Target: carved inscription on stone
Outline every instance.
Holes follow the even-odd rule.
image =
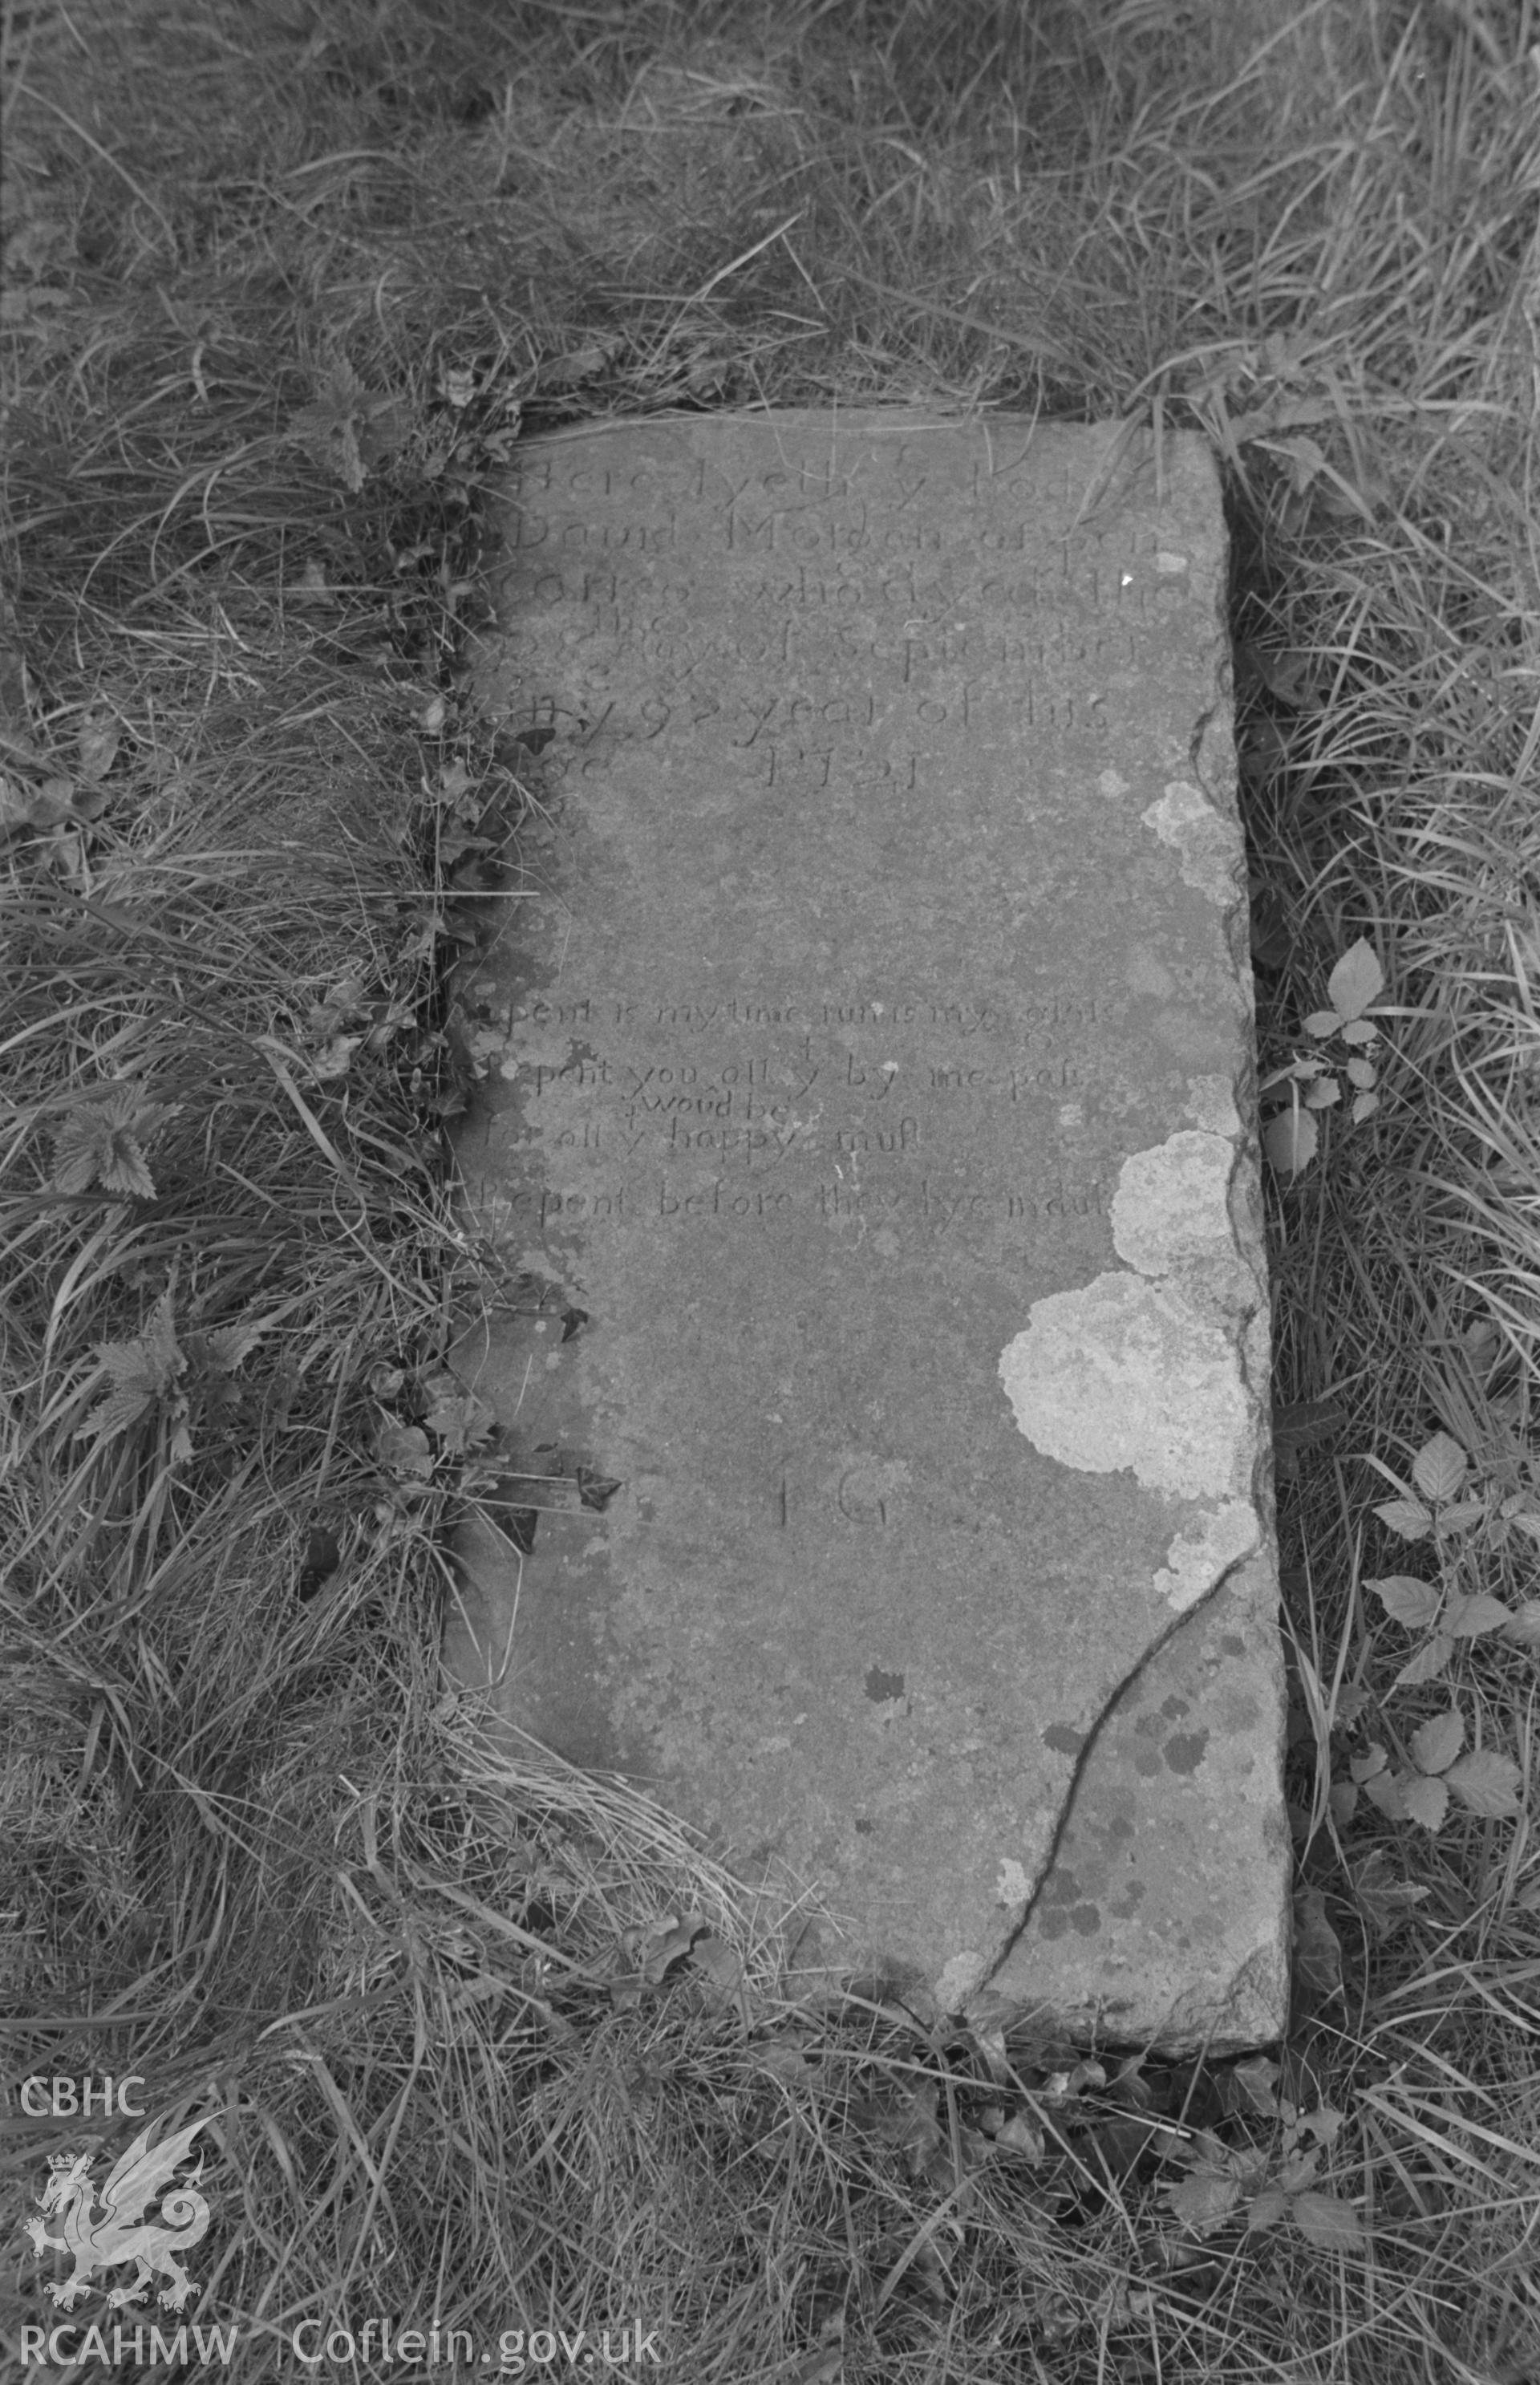
[[[973,1227],[1034,1240],[1067,1218],[1103,1210],[1110,1190],[1099,1175],[1060,1152],[1097,1068],[1098,998],[1047,1000],[1011,1018],[989,1003],[894,1000],[759,1002],[751,996],[647,1003],[587,996],[506,1002],[495,974],[467,988],[477,1058],[521,1095],[526,1121],[546,1156],[548,1174],[484,1195],[483,1218],[497,1231],[526,1223],[653,1224],[675,1229],[705,1218],[743,1228],[800,1213],[888,1227],[900,1220],[937,1236]],[[999,1106],[1014,1113],[1049,1105],[1047,1119],[1022,1138],[1015,1165],[984,1181],[970,1168],[977,1114]],[[574,1040],[566,1059],[521,1059],[523,1043],[553,1030]],[[615,1057],[640,1037],[656,1058]]]
[[[468,1543],[456,1668],[496,1684],[502,1713],[573,1758],[645,1779],[734,1855],[820,1885],[861,1954],[957,2001],[998,1963],[1047,1863],[1078,1751],[1179,1606],[1199,1612],[1232,1550],[1209,1510],[1249,1517],[1248,1482],[1201,1499],[1065,1461],[1018,1373],[1049,1342],[1074,1399],[1116,1410],[1124,1381],[1186,1414],[1162,1352],[1191,1348],[1228,1382],[1255,1257],[1225,1248],[1228,1152],[1243,1221],[1248,1167],[1234,1095],[1250,1065],[1241,872],[1222,677],[1223,541],[1212,466],[1193,440],[1153,454],[1062,426],[866,413],[650,420],[530,442],[510,494],[500,626],[480,676],[535,801],[495,943],[457,972],[455,1022],[478,1080],[459,1146],[470,1217],[515,1288],[466,1363],[498,1414],[515,1470],[608,1485],[604,1503],[544,1501],[530,1547]],[[1211,1323],[1173,1228],[1152,1261],[1140,1201],[1192,1152],[1214,1181],[1203,1265],[1238,1321]],[[1062,1317],[1102,1319],[1082,1384]]]

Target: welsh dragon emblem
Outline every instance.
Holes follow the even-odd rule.
[[[155,2272],[170,2280],[157,2297],[162,2306],[180,2311],[198,2290],[175,2255],[198,2241],[208,2229],[209,2205],[195,2189],[203,2174],[202,2157],[191,2179],[163,2195],[158,2220],[145,2218],[146,2207],[169,2185],[205,2120],[199,2118],[152,2149],[149,2142],[155,2121],[137,2136],[113,2167],[101,2189],[101,2214],[93,2216],[98,2191],[89,2173],[92,2154],[52,2156],[49,2179],[38,2201],[43,2216],[25,2223],[36,2254],[51,2250],[72,2255],[74,2269],[62,2282],[47,2281],[44,2289],[56,2304],[68,2311],[90,2290],[93,2272],[136,2264],[135,2278],[108,2291],[109,2306],[142,2304]],[[62,2213],[62,2234],[48,2234],[43,2220],[53,2213]]]

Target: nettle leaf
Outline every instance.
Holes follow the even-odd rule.
[[[1424,1775],[1443,1774],[1458,1754],[1464,1742],[1465,1727],[1463,1716],[1455,1708],[1424,1722],[1412,1733],[1410,1743],[1414,1761]]]
[[[1444,1821],[1447,1809],[1449,1792],[1443,1779],[1403,1776],[1400,1781],[1402,1810],[1406,1817],[1432,1832],[1437,1830]]]
[[[1419,1686],[1436,1679],[1446,1670],[1453,1653],[1454,1642],[1447,1632],[1437,1632],[1400,1668],[1391,1687]]]
[[[1360,2245],[1366,2240],[1362,2223],[1350,2204],[1325,2191],[1314,2190],[1292,2197],[1289,2208],[1292,2219],[1310,2243],[1325,2249],[1346,2249]]]
[[[1367,940],[1360,938],[1338,959],[1328,979],[1328,999],[1344,1019],[1354,1020],[1377,998],[1384,986],[1384,972],[1377,955]]]
[[[1367,1581],[1364,1586],[1377,1594],[1389,1616],[1409,1630],[1419,1630],[1430,1627],[1437,1617],[1443,1594],[1439,1586],[1408,1576],[1395,1575]]]
[[[1411,1467],[1414,1486],[1425,1499],[1437,1503],[1455,1500],[1464,1482],[1470,1461],[1464,1449],[1447,1431],[1435,1433],[1416,1455]]]
[[[1450,1789],[1469,1810],[1484,1817],[1503,1817],[1518,1815],[1521,1802],[1522,1775],[1516,1762],[1497,1752],[1478,1751],[1459,1759],[1443,1777]]]
[[[1413,1541],[1425,1537],[1431,1531],[1434,1520],[1431,1512],[1419,1501],[1412,1499],[1397,1499],[1376,1505],[1373,1510],[1376,1516],[1400,1537]]]
[[[1451,1597],[1443,1618],[1443,1628],[1453,1639],[1472,1638],[1507,1627],[1512,1621],[1512,1611],[1496,1597],[1484,1593],[1465,1597]]]
[[[1280,1174],[1292,1175],[1302,1171],[1315,1156],[1319,1146],[1319,1129],[1306,1108],[1291,1106],[1274,1117],[1262,1131],[1262,1148],[1271,1166]]]

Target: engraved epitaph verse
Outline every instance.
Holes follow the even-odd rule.
[[[498,1692],[503,1713],[574,1758],[645,1777],[726,1846],[829,1885],[863,1947],[931,1974],[987,1969],[1048,1855],[1077,1742],[1170,1618],[1151,1587],[1189,1518],[1120,1471],[1091,1478],[1034,1448],[1000,1392],[1000,1355],[1037,1304],[1118,1268],[1112,1217],[1126,1160],[1210,1119],[1248,1067],[1248,993],[1232,947],[1239,838],[1201,741],[1219,701],[1223,547],[1212,468],[1195,441],[1128,461],[1105,500],[1079,519],[1100,452],[1086,431],[869,413],[656,420],[532,441],[511,493],[499,632],[484,656],[483,691],[529,755],[536,799],[496,947],[459,971],[455,995],[481,1083],[459,1147],[471,1219],[534,1294],[492,1329],[478,1379],[511,1438],[620,1485],[602,1512],[546,1518],[518,1571],[515,1655]]]

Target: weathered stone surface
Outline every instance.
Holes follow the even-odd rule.
[[[1221,609],[1225,553],[1212,464],[1196,439],[1115,452],[1108,431],[880,412],[649,420],[529,442],[510,502],[501,631],[484,654],[487,693],[539,759],[546,813],[496,951],[462,973],[463,1021],[488,1074],[460,1145],[471,1211],[520,1286],[484,1345],[460,1355],[504,1426],[511,1507],[536,1515],[532,1550],[472,1530],[447,1655],[461,1679],[495,1681],[499,1713],[578,1763],[640,1776],[747,1868],[816,1887],[836,1915],[807,1959],[888,1975],[939,2007],[998,1997],[1124,2038],[1256,2042],[1282,2026],[1287,1850],[1278,1781],[1282,1704],[1265,1467],[1266,1323],[1250,1128],[1250,999]]]

